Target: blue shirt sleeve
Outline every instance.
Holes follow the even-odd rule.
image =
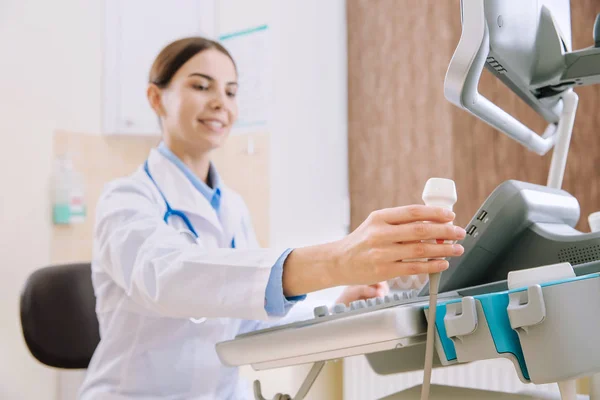
[[[283,294],[282,278],[283,270],[283,266],[285,261],[293,249],[287,249],[279,258],[272,268],[266,289],[265,298],[265,310],[269,316],[282,316],[286,315],[290,308],[297,302],[305,299],[306,295],[290,297],[285,297]]]

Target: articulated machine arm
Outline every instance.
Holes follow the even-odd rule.
[[[578,96],[572,91],[574,87],[600,83],[600,15],[594,26],[594,46],[582,50],[570,51],[570,40],[565,35],[549,8],[543,5],[536,9],[537,2],[516,3],[494,0],[461,0],[462,34],[446,74],[444,89],[446,98],[539,155],[544,155],[554,147],[553,158],[549,173],[547,186],[561,188],[578,100]],[[544,133],[539,135],[479,93],[477,88],[484,66],[488,69],[549,123]]]

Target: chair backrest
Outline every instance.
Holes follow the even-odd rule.
[[[100,340],[99,327],[95,311],[95,298],[91,278],[91,265],[87,263],[45,267],[35,271],[27,280],[21,295],[20,311],[22,330],[26,344],[34,357],[43,364],[54,367],[69,369],[86,369]]]

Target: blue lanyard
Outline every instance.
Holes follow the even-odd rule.
[[[173,216],[181,218],[185,224],[188,229],[194,236],[198,240],[199,236],[187,216],[181,211],[172,209],[166,198],[153,178],[149,170],[147,159],[144,164],[144,170],[149,178],[157,189],[164,201],[166,206],[166,211],[163,218],[164,222],[168,225],[168,219]],[[236,245],[235,242],[235,237],[233,237],[230,246],[235,249]]]

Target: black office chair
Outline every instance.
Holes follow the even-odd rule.
[[[95,311],[95,297],[91,280],[91,264],[85,263],[45,267],[32,273],[28,279],[21,294],[20,313],[23,335],[31,354],[39,361],[48,366],[66,369],[86,369],[100,340],[98,323]]]

